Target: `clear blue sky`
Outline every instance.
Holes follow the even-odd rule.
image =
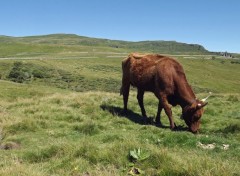
[[[240,0],[0,0],[0,35],[17,36],[23,36],[49,34],[56,33],[73,33],[78,35],[101,38],[115,39],[131,41],[156,40],[173,40],[181,42],[201,44],[207,49],[211,51],[223,51],[236,52],[240,53]]]

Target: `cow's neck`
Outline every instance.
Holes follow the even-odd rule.
[[[181,85],[181,86],[178,90],[179,101],[179,105],[184,109],[186,106],[190,106],[191,105],[195,102],[196,102],[196,97],[192,89],[188,83],[186,82],[185,84]]]

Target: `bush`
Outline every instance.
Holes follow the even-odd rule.
[[[46,78],[50,78],[53,73],[53,70],[47,67],[42,66],[28,63],[24,64],[23,62],[16,61],[18,62],[14,62],[13,66],[8,76],[9,79],[15,82],[22,83],[26,82],[31,80],[31,78],[37,78],[41,79]]]
[[[211,57],[212,60],[216,60],[216,57],[214,56]]]
[[[32,75],[36,78],[44,78],[45,76],[44,72],[40,70],[35,69],[35,70],[32,71]]]
[[[13,67],[8,76],[8,78],[15,82],[22,83],[26,81],[29,81],[31,77],[31,71],[27,68],[24,66],[22,62],[17,62],[19,61],[15,62],[14,63]]]

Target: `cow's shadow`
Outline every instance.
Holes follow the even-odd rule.
[[[151,125],[162,128],[170,128],[170,126],[160,125],[156,125],[154,121],[152,120],[154,119],[153,117],[149,117],[147,118],[140,115],[136,113],[131,110],[127,110],[127,112],[124,111],[123,108],[118,107],[110,105],[100,105],[100,107],[102,110],[110,112],[111,114],[115,116],[124,117],[130,120],[135,123],[142,125]],[[188,128],[183,126],[177,126],[177,128],[173,131],[188,131]]]
[[[135,123],[142,124],[140,125],[145,125],[147,120],[147,118],[145,118],[142,116],[136,113],[131,110],[127,110],[126,113],[123,109],[123,108],[113,106],[109,105],[101,105],[100,108],[111,113],[111,114],[115,116],[124,117],[134,122]]]

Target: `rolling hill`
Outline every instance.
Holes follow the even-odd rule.
[[[102,39],[86,37],[76,35],[72,34],[52,34],[50,35],[19,37],[0,36],[0,57],[7,57],[23,55],[30,54],[37,55],[46,54],[54,54],[64,52],[78,52],[76,51],[85,52],[92,52],[96,51],[100,52],[117,52],[121,53],[138,51],[145,52],[163,53],[174,54],[210,54],[203,46],[196,44],[190,44],[182,43],[174,41],[143,41],[135,42],[115,40]]]

